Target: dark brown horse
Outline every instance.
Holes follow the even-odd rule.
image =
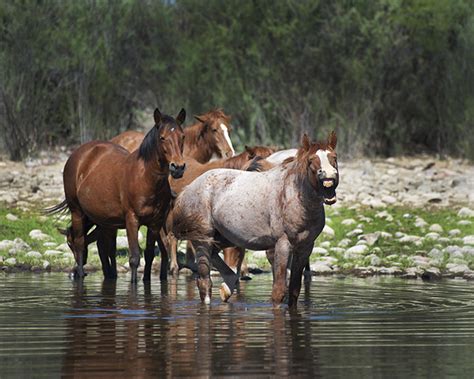
[[[66,163],[64,170],[65,201],[50,210],[57,211],[68,207],[71,212],[72,220],[70,240],[77,265],[76,272],[79,277],[84,276],[84,254],[90,238],[86,238],[88,230],[95,224],[100,229],[97,234],[99,251],[105,277],[116,277],[115,262],[115,243],[118,228],[126,228],[130,253],[131,282],[137,282],[137,269],[140,259],[138,239],[138,230],[141,225],[148,226],[145,260],[144,280],[150,280],[151,267],[154,256],[154,243],[158,241],[162,256],[162,277],[166,272],[168,259],[166,250],[159,236],[159,232],[166,218],[172,197],[168,179],[169,173],[175,178],[182,177],[185,167],[182,154],[184,139],[184,133],[181,126],[185,119],[185,112],[183,108],[176,119],[160,113],[157,108],[154,113],[155,125],[143,140],[139,148],[132,153],[113,143],[97,141],[86,143],[74,151]]]
[[[183,154],[187,157],[191,157],[201,163],[207,163],[214,155],[219,158],[230,157],[234,155],[234,150],[229,135],[231,128],[230,121],[231,117],[227,115],[220,109],[216,109],[199,116],[195,116],[198,122],[184,129],[185,135],[184,149]],[[144,134],[136,131],[126,131],[110,140],[112,142],[122,146],[131,152],[137,149],[143,140]]]

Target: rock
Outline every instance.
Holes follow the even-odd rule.
[[[346,234],[347,237],[353,237],[363,233],[363,230],[358,228],[356,229],[355,229],[351,231]]]
[[[420,266],[425,267],[429,266],[430,262],[430,259],[426,257],[422,256],[418,256],[416,255],[412,257],[411,258],[414,264],[418,267]]]
[[[343,225],[348,226],[356,224],[356,221],[354,219],[350,218],[351,219],[345,219],[340,223]]]
[[[463,238],[463,241],[464,245],[474,245],[474,235],[468,235]]]
[[[461,234],[461,231],[458,229],[453,229],[449,231],[448,234],[449,236],[453,237]]]
[[[461,251],[461,247],[454,245],[450,245],[446,247],[443,250],[444,253],[452,254],[456,252],[460,252]]]
[[[52,242],[47,242],[43,243],[43,246],[46,247],[56,247],[57,245],[56,243]]]
[[[329,256],[318,257],[318,261],[321,261],[332,267],[333,266],[337,264],[338,260],[337,258]]]
[[[467,226],[467,225],[471,225],[473,223],[469,220],[460,220],[459,222],[458,220],[458,225]]]
[[[11,266],[16,265],[17,261],[16,258],[11,257],[13,258],[8,258],[3,262],[6,264]]]
[[[406,233],[400,232],[396,232],[395,235],[396,238],[401,238],[407,235]]]
[[[314,254],[323,255],[328,255],[328,251],[324,248],[318,247],[314,247],[312,250],[313,255]]]
[[[332,268],[324,262],[322,262],[318,261],[310,265],[310,269],[317,274],[329,274],[333,272]]]
[[[429,258],[430,257],[436,259],[440,259],[444,258],[444,253],[438,249],[434,248],[428,253]]]
[[[252,252],[252,256],[257,259],[265,259],[267,258],[265,250],[257,250],[259,251],[254,251]],[[314,247],[313,250],[314,252]]]
[[[369,246],[373,246],[378,240],[380,237],[380,233],[378,232],[373,232],[375,233],[371,233],[360,235],[358,238],[365,241]]]
[[[4,251],[5,250],[7,251],[11,249],[14,245],[14,241],[8,240],[4,240],[0,241],[0,251]]]
[[[70,252],[71,250],[68,245],[67,243],[62,243],[64,244],[61,244],[54,249],[56,250],[66,252]]]
[[[365,245],[357,245],[350,248],[345,252],[347,253],[361,254],[365,253],[368,249],[369,248]]]
[[[463,253],[464,254],[470,256],[474,256],[474,247],[473,247],[466,245],[462,247],[461,250]]]
[[[463,207],[458,211],[457,216],[463,218],[470,218],[474,217],[474,210],[472,210],[466,207]]]
[[[414,225],[419,228],[423,228],[427,226],[428,224],[425,220],[420,217],[417,217],[415,220],[415,221]]]
[[[418,241],[421,240],[421,237],[413,235],[406,235],[401,238],[400,238],[399,242],[404,243],[413,243]]]
[[[42,254],[39,252],[35,251],[31,251],[27,253],[26,252],[26,257],[33,258],[42,258]]]
[[[74,259],[74,254],[71,252],[66,252],[62,254],[62,257],[65,259]]]
[[[6,219],[10,221],[17,221],[18,219],[18,217],[10,213],[9,212],[6,216]]]
[[[443,231],[443,229],[441,225],[437,224],[434,224],[430,226],[429,230],[432,232],[442,233]]]
[[[333,238],[335,235],[335,231],[329,225],[325,225],[322,231],[322,233],[328,237]]]
[[[446,267],[449,272],[450,273],[456,276],[460,276],[464,275],[465,272],[469,272],[471,271],[469,268],[466,264],[460,264],[448,263],[446,266]]]
[[[346,238],[342,239],[338,244],[338,246],[343,248],[349,246],[351,244],[351,240]]]
[[[368,245],[367,241],[363,240],[359,240],[356,244],[357,245]]]
[[[128,269],[121,265],[117,265],[117,273],[127,273],[128,271]]]
[[[408,268],[407,268],[402,276],[403,278],[410,279],[415,279],[422,274],[422,271],[416,267],[410,267]]]
[[[474,271],[469,271],[471,272],[465,272],[463,276],[464,279],[469,280],[474,280]]]
[[[373,254],[372,254],[367,257],[368,258],[370,259],[370,265],[373,266],[380,266],[381,262],[381,260],[377,255]]]
[[[393,216],[386,211],[382,211],[375,214],[375,217],[379,218],[384,219],[389,222],[393,221]]]
[[[42,266],[44,270],[49,270],[51,269],[51,265],[49,261],[45,260],[42,262]]]
[[[434,232],[430,232],[425,235],[425,239],[432,240],[438,240],[440,236],[438,233]]]
[[[377,272],[381,275],[398,275],[402,274],[403,271],[398,267],[394,267],[396,266],[392,267],[388,267],[390,268],[384,267],[380,268]]]
[[[426,269],[425,269],[421,275],[421,278],[424,280],[440,280],[442,277],[441,271],[438,268],[434,267],[430,267]]]
[[[48,257],[52,257],[59,256],[65,253],[61,252],[63,251],[51,250],[47,250],[44,252],[44,256]]]
[[[29,236],[31,239],[38,240],[42,241],[43,240],[47,240],[52,238],[38,229],[35,229],[30,231]]]
[[[333,253],[338,254],[343,254],[345,251],[346,250],[340,247],[333,247],[331,249],[330,247],[330,251]]]
[[[322,248],[323,248],[327,249],[331,247],[331,242],[327,241],[323,241],[325,242],[322,242],[318,245]]]
[[[117,250],[126,250],[129,248],[128,241],[127,237],[125,236],[118,236],[117,239]]]
[[[390,195],[383,195],[381,199],[384,203],[391,204],[395,204],[397,201],[398,200],[394,197]]]

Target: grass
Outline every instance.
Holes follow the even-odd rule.
[[[358,267],[369,267],[375,260],[378,266],[406,268],[415,266],[414,256],[426,256],[434,248],[441,250],[450,245],[462,246],[462,237],[474,234],[474,225],[458,225],[460,219],[457,215],[457,209],[412,209],[401,207],[394,207],[381,210],[361,207],[347,208],[335,208],[327,207],[327,223],[334,231],[335,235],[331,237],[324,233],[316,239],[315,246],[324,246],[328,251],[330,256],[338,260],[332,265],[343,272],[349,272]],[[39,229],[50,236],[49,242],[59,245],[65,242],[64,236],[59,233],[58,228],[65,228],[68,223],[67,219],[61,220],[56,217],[42,216],[38,210],[23,212],[0,205],[0,240],[13,240],[18,237],[25,241],[33,250],[43,253],[47,250],[57,248],[44,246],[44,241],[38,241],[29,237],[29,232],[33,229]],[[344,250],[355,245],[359,240],[358,235],[346,236],[356,228],[362,229],[364,235],[383,231],[391,234],[393,238],[380,238],[361,255],[354,257],[347,257],[344,252],[330,251],[344,239],[348,239],[348,245]],[[69,253],[58,257],[26,258],[26,251],[14,256],[18,262],[28,267],[42,267],[44,260],[49,260],[53,269],[62,269],[71,268],[75,262]],[[444,229],[439,236],[447,239],[435,240],[423,239],[416,243],[410,242],[404,243],[394,236],[398,233],[422,237],[429,233],[429,226],[436,223]],[[432,261],[432,265],[445,270],[447,263],[457,263],[466,264],[474,270],[474,255],[465,254],[461,257],[453,257],[446,252],[436,261]],[[248,262],[269,271],[270,267],[265,258],[254,258],[250,252],[247,256]],[[90,247],[88,264],[100,269],[100,262],[95,247]],[[118,250],[118,263],[124,265],[128,260],[128,249]],[[322,254],[312,254],[311,262],[328,259]],[[460,229],[460,235],[451,238],[447,233],[453,229]],[[16,221],[5,219],[8,212],[18,217]],[[428,224],[424,227],[417,226],[416,221],[421,218]],[[0,251],[3,261],[10,257],[8,251]],[[356,222],[352,225],[344,225],[343,220],[352,219]],[[141,231],[144,236],[146,231],[143,227]],[[118,235],[126,235],[121,230]]]

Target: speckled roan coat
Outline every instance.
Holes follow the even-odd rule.
[[[286,270],[291,256],[291,274],[289,292],[289,305],[295,305],[301,288],[302,271],[309,258],[315,240],[324,227],[325,219],[323,202],[333,203],[335,199],[335,189],[338,183],[337,165],[335,152],[336,138],[334,132],[326,143],[311,144],[306,135],[296,157],[288,159],[284,164],[266,172],[246,172],[222,169],[212,170],[202,175],[187,187],[177,199],[174,210],[173,231],[180,238],[191,240],[196,248],[199,277],[198,282],[201,299],[209,303],[212,284],[209,275],[209,259],[223,274],[225,282],[230,288],[230,293],[221,297],[226,301],[233,289],[233,279],[228,279],[230,273],[217,254],[220,248],[227,246],[240,246],[248,249],[259,250],[275,249],[273,270],[274,278],[272,297],[274,304],[282,304],[286,291]],[[322,160],[326,163],[323,171]]]

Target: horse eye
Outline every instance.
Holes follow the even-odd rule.
[[[214,134],[216,131],[217,133],[217,129],[213,129]]]

